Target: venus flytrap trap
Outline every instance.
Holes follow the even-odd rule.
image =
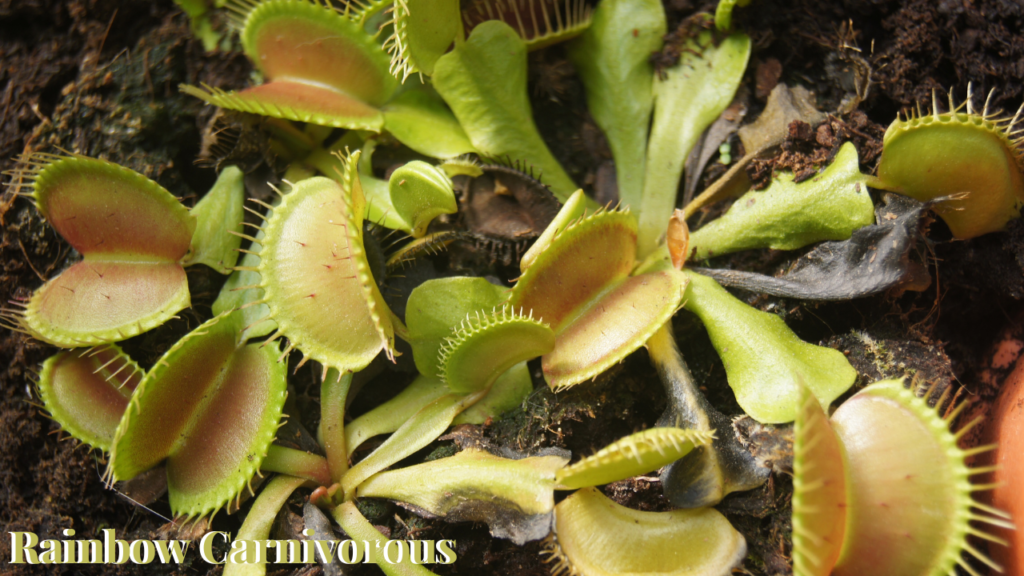
[[[25,156],[14,175],[17,180],[28,180],[37,209],[55,229],[84,259],[37,289],[27,303],[14,303],[23,309],[5,310],[2,317],[15,329],[53,345],[70,348],[120,341],[161,325],[191,303],[183,262],[187,261],[196,224],[186,208],[166,190],[140,174],[108,162],[79,156],[36,155]]]
[[[992,445],[963,450],[957,445],[976,420],[953,433],[949,428],[965,405],[947,406],[949,389],[936,399],[930,387],[921,397],[898,380],[873,383],[839,407],[829,420],[805,389],[797,424],[794,467],[794,572],[799,575],[912,574],[935,576],[957,574],[957,567],[974,576],[981,573],[964,557],[964,552],[999,573],[1002,569],[967,540],[969,535],[1003,546],[1007,543],[971,523],[982,523],[1001,527],[1012,526],[1004,512],[975,501],[971,494],[993,486],[972,483],[969,477],[989,472],[991,468],[968,468],[966,458],[990,450]]]
[[[967,99],[957,106],[950,90],[948,111],[941,112],[934,91],[930,113],[908,112],[905,119],[898,118],[888,127],[883,140],[883,150],[878,170],[879,187],[898,192],[923,201],[942,199],[935,210],[944,220],[956,238],[965,239],[1004,229],[1008,221],[1019,216],[1024,197],[1024,156],[1020,121],[1024,106],[1011,118],[989,108],[990,93],[981,114],[974,108],[970,84]]]
[[[671,268],[630,276],[636,264],[637,223],[628,211],[600,211],[583,216],[566,226],[543,247],[520,277],[510,295],[509,303],[514,307],[530,310],[550,324],[556,335],[554,350],[542,357],[542,366],[545,378],[553,390],[560,390],[595,377],[640,347],[679,307],[686,281],[677,270]],[[557,218],[552,226],[559,227],[563,222]],[[570,203],[568,211],[576,210]]]
[[[165,354],[140,382],[117,428],[111,448],[107,475],[111,481],[128,480],[163,462],[166,468],[171,509],[177,515],[194,518],[210,515],[240,497],[256,473],[276,433],[286,394],[286,366],[277,361],[280,353],[275,346],[240,342],[241,318],[237,313],[227,313],[213,318],[184,337]]]
[[[269,82],[237,92],[226,92],[217,88],[182,86],[183,91],[223,108],[314,124],[379,132],[385,120],[380,109],[399,85],[388,71],[389,58],[372,34],[365,32],[358,13],[349,15],[303,0],[275,0],[261,3],[241,1],[229,5],[239,29],[245,52]]]
[[[51,357],[44,362],[38,383],[39,393],[46,409],[54,420],[73,437],[90,446],[105,451],[109,451],[118,425],[133,393],[142,378],[143,370],[113,343],[82,350],[65,351]]]
[[[574,493],[556,506],[553,534],[548,544],[552,573],[557,576],[602,576],[655,573],[682,576],[726,576],[746,556],[746,544],[744,539],[719,512],[711,508],[662,512],[643,512],[627,508],[612,501],[595,488],[586,488]]]

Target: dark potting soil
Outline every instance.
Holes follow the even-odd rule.
[[[191,205],[214,181],[215,171],[194,163],[211,109],[177,91],[179,82],[237,88],[249,81],[251,66],[238,51],[207,53],[191,38],[188,21],[170,1],[96,0],[0,0],[0,170],[11,170],[20,152],[64,149],[121,163],[154,179]],[[811,174],[826,163],[842,140],[854,140],[867,172],[875,167],[881,133],[899,110],[930,102],[931,91],[953,88],[962,101],[969,81],[979,97],[996,88],[991,105],[1014,111],[1024,96],[1024,9],[1016,0],[850,0],[834,2],[756,0],[736,13],[737,26],[751,34],[755,49],[742,90],[750,119],[756,117],[774,83],[801,84],[816,92],[820,110],[836,110],[868,66],[873,83],[856,112],[829,117],[825,128],[796,126],[779,154],[752,167],[754,182],[782,169]],[[1024,222],[1014,221],[1005,232],[954,243],[940,220],[925,225],[916,256],[933,276],[930,288],[839,303],[819,304],[736,292],[749,304],[780,314],[804,340],[842,349],[860,373],[857,386],[910,372],[930,382],[957,382],[982,410],[996,393],[977,377],[997,333],[1024,309]],[[32,386],[34,371],[55,350],[11,331],[0,331],[0,522],[4,532],[27,531],[58,538],[62,529],[73,528],[81,535],[113,527],[123,539],[168,537],[166,498],[142,509],[100,482],[105,458],[61,434],[40,408]],[[540,384],[520,409],[483,427],[462,427],[408,461],[450,454],[460,445],[484,441],[524,451],[555,445],[583,456],[630,432],[654,425],[664,405],[663,393],[643,350],[591,383],[556,395]],[[582,86],[559,45],[530,55],[530,92],[537,123],[548,145],[574,179],[603,199],[614,198],[614,168],[606,142],[587,112]],[[520,547],[490,537],[485,526],[428,521],[388,502],[366,502],[362,506],[367,517],[393,538],[456,539],[459,562],[436,570],[444,574],[548,575],[540,541]],[[10,186],[0,202],[0,302],[23,297],[79,258]],[[782,471],[760,489],[731,495],[718,507],[748,539],[747,574],[789,574],[789,477]],[[211,315],[210,306],[224,278],[199,266],[188,271],[193,307],[165,326],[124,343],[129,355],[148,368],[172,343]],[[721,366],[701,325],[683,312],[675,320],[677,338],[703,391],[721,412],[740,414]],[[656,476],[651,475],[605,486],[606,495],[641,510],[667,510]],[[493,264],[481,247],[465,246],[431,259],[434,273],[455,269],[512,278],[512,269]],[[199,560],[193,549],[185,566],[54,566],[47,574],[219,573]],[[289,407],[309,430],[316,426],[318,391],[313,370],[306,368],[293,377]],[[721,259],[732,268],[769,273],[785,268],[798,254],[756,251]],[[356,416],[408,382],[408,374],[389,372],[349,410]],[[666,3],[671,31],[700,9],[713,9],[714,3],[671,0]],[[274,529],[287,534],[301,516],[302,495],[296,495]],[[43,573],[9,563],[9,538],[0,539],[1,574]],[[237,531],[242,514],[215,518],[214,529]],[[319,574],[318,566],[271,571],[272,574]],[[711,163],[699,188],[708,185],[723,170]],[[859,58],[843,57],[842,41],[859,46]]]

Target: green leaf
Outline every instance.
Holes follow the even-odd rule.
[[[490,418],[495,418],[519,406],[533,390],[532,379],[526,362],[520,362],[509,369],[497,378],[483,398],[459,414],[453,421],[453,425],[466,424],[482,425]]]
[[[414,505],[449,522],[487,522],[494,537],[511,539],[518,545],[547,536],[550,530],[550,513],[554,507],[555,472],[567,463],[567,459],[559,456],[540,456],[514,460],[499,457],[477,449],[467,449],[453,456],[374,475],[359,487],[357,496],[387,498]]]
[[[186,264],[204,264],[223,274],[230,274],[238,259],[238,250],[241,244],[242,223],[244,216],[243,206],[245,194],[244,175],[240,169],[234,166],[228,166],[222,171],[213,187],[192,209],[191,213],[198,221],[192,240],[192,251]]]
[[[433,90],[425,87],[405,90],[386,104],[383,108],[385,129],[402,143],[417,152],[435,158],[446,159],[477,152],[462,127],[453,114]]]
[[[359,485],[372,475],[405,458],[431,443],[447,429],[455,417],[466,408],[482,398],[485,392],[478,392],[474,394],[448,394],[427,405],[407,421],[373,452],[357,464],[350,468],[340,481],[346,500],[351,499]]]
[[[275,477],[267,483],[251,506],[240,529],[235,536],[235,540],[266,541],[269,537],[275,519],[293,492],[307,481],[303,478],[282,475]],[[237,559],[241,562],[226,562],[223,573],[224,576],[264,576],[266,572],[266,563],[269,558],[269,548],[266,554],[259,554],[249,546],[244,559],[234,554],[231,559]],[[256,558],[262,560],[257,563]]]
[[[422,237],[431,221],[440,214],[452,214],[458,211],[451,180],[443,171],[423,161],[414,160],[403,165],[394,171],[389,180],[389,191],[391,202],[397,213],[411,227],[409,231],[414,238]]]
[[[475,149],[483,155],[496,158],[509,158],[522,161],[540,172],[542,181],[550,185],[554,194],[563,201],[578,188],[551,153],[539,134],[534,123],[527,93],[526,48],[519,36],[512,28],[500,21],[488,21],[476,27],[468,39],[436,62],[433,79],[434,87],[449,105],[468,135]]]
[[[638,432],[619,440],[574,464],[559,471],[556,477],[559,489],[573,489],[606,484],[654,471],[681,458],[698,446],[709,446],[714,436],[713,431],[687,430],[678,428],[660,427]]]
[[[760,311],[738,300],[711,279],[689,271],[683,271],[690,281],[686,291],[685,307],[699,316],[706,328],[712,343],[722,359],[730,385],[740,406],[750,416],[761,423],[782,423],[794,421],[799,408],[800,385],[808,387],[824,408],[853,385],[857,374],[841,351],[809,344],[800,340],[778,316]]]
[[[438,377],[420,375],[402,391],[370,411],[363,414],[345,426],[346,445],[349,455],[353,454],[360,444],[375,436],[394,432],[419,411],[439,398],[451,392]]]
[[[277,361],[280,353],[276,346],[254,344],[238,347],[241,315],[229,314],[216,317],[201,325],[173,346],[143,378],[118,426],[111,452],[108,473],[113,480],[130,479],[166,460],[169,498],[172,512],[190,517],[204,516],[219,509],[240,495],[258,469],[276,433],[286,397],[286,364]]]
[[[225,283],[212,306],[212,311],[216,316],[233,309],[239,309],[242,318],[241,323],[243,330],[240,339],[244,341],[251,338],[257,338],[268,335],[277,329],[277,324],[269,317],[270,309],[266,304],[261,302],[264,296],[263,289],[259,287],[261,277],[257,269],[260,260],[258,255],[261,249],[260,241],[265,237],[263,231],[259,230],[238,268],[231,275]]]
[[[589,29],[568,45],[568,54],[585,86],[589,111],[607,138],[614,157],[620,202],[625,205],[640,209],[645,169],[645,153],[653,101],[654,68],[650,61],[650,55],[660,49],[667,25],[663,6],[659,0],[602,0],[597,6]]]
[[[874,223],[874,207],[866,185],[867,177],[860,173],[856,148],[849,142],[843,145],[832,164],[816,177],[798,184],[793,183],[793,175],[782,175],[764,191],[752,191],[739,198],[725,214],[691,234],[690,243],[694,259],[702,259],[747,249],[762,248],[793,250],[822,240],[846,240],[857,229]]]
[[[113,343],[93,349],[67,351],[52,356],[45,361],[39,376],[39,393],[45,407],[52,419],[73,437],[93,447],[109,452],[118,425],[128,404],[130,397],[142,378],[143,370]]]
[[[693,147],[704,131],[729,105],[745,72],[751,49],[750,38],[741,33],[731,34],[716,45],[708,31],[686,43],[678,65],[665,71],[665,79],[654,81],[655,109],[648,149],[643,192],[639,213],[640,224],[638,254],[641,259],[654,250],[660,236],[664,233],[676,199],[684,164]]]
[[[406,309],[406,320],[415,363],[421,374],[434,377],[440,377],[439,353],[444,340],[452,336],[455,328],[471,313],[482,310],[490,310],[500,305],[507,299],[508,289],[494,285],[482,278],[472,277],[453,277],[426,281],[411,292]]]

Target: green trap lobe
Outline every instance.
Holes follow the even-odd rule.
[[[255,9],[247,21],[243,36],[246,52],[262,72],[274,83],[283,80],[297,81],[307,84],[318,84],[352,96],[372,106],[380,106],[390,97],[397,84],[388,72],[388,56],[358,25],[329,8],[299,1],[275,1]]]
[[[807,387],[800,387],[800,408],[795,419],[794,442],[792,515],[793,533],[793,571],[795,576],[829,576],[839,555],[845,531],[848,505],[843,450],[838,438],[829,423],[827,414]]]
[[[176,262],[161,263],[93,261],[87,258],[51,280],[34,293],[24,316],[25,324],[37,338],[57,346],[74,347],[122,340],[158,326],[191,302],[185,270]]]
[[[94,447],[109,451],[115,432],[130,398],[142,375],[140,368],[116,346],[110,345],[95,351],[83,351],[79,350],[64,352],[51,357],[44,363],[39,382],[40,395],[52,418],[74,437]]]
[[[543,357],[542,366],[545,377],[551,386],[556,389],[574,384],[596,376],[641,346],[673,315],[680,305],[687,280],[681,272],[672,269],[628,278],[595,301],[584,311],[561,328],[553,351]]]
[[[185,431],[202,407],[210,403],[208,395],[236,347],[236,335],[228,330],[215,330],[202,337],[189,337],[167,353],[158,365],[147,374],[140,386],[140,391],[118,429],[118,436],[112,449],[111,466],[117,479],[129,479],[155,466],[171,454]],[[197,334],[202,327],[191,334]]]
[[[330,87],[292,80],[280,80],[234,93],[217,93],[203,98],[214,104],[225,108],[261,114],[290,120],[310,122],[320,125],[378,131],[383,124],[383,117],[379,110],[345,93]]]
[[[281,370],[277,367],[275,348],[252,345],[237,349],[220,369],[217,379],[207,384],[212,398],[202,412],[193,416],[180,437],[167,465],[168,481],[170,493],[192,494],[206,492],[214,488],[221,479],[232,474],[239,463],[253,461],[262,457],[265,447],[252,442],[260,437],[268,413],[273,411],[273,393],[280,393],[273,384],[274,379],[280,376]]]
[[[374,298],[376,289],[362,246],[360,224],[340,185],[329,179],[319,177],[301,181],[283,200],[266,226],[266,240],[261,251],[260,271],[271,316],[291,342],[309,356],[341,371],[361,370],[384,348],[389,347],[390,340],[383,329],[379,298]]]
[[[840,406],[832,417],[832,425],[845,449],[849,502],[845,541],[838,561],[832,573],[836,576],[872,575],[887,576],[918,574],[933,576],[952,573],[965,537],[966,521],[971,503],[963,455],[943,420],[920,399],[916,398],[897,381],[885,381],[868,387]]]
[[[79,157],[71,157],[56,161],[41,171],[34,186],[34,194],[40,210],[61,236],[86,257],[100,257],[124,261],[177,262],[188,252],[195,225],[186,208],[168,192],[153,181],[133,171],[101,160]]]
[[[516,310],[533,311],[533,317],[548,323],[558,333],[574,314],[589,303],[594,296],[607,289],[609,285],[627,276],[634,265],[636,245],[636,222],[628,213],[609,212],[596,215],[569,228],[553,240],[552,244],[542,252],[525,272],[513,290],[510,302]]]

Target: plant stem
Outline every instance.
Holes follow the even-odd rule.
[[[328,486],[332,484],[329,468],[326,459],[318,455],[278,445],[272,444],[269,448],[266,456],[261,465],[261,470],[266,471],[286,474],[311,480],[322,486]]]
[[[327,456],[327,463],[330,474],[331,484],[339,482],[348,469],[348,461],[344,430],[344,416],[346,400],[354,375],[350,372],[343,375],[332,369],[328,373],[321,386],[321,417],[320,430],[324,449]]]

